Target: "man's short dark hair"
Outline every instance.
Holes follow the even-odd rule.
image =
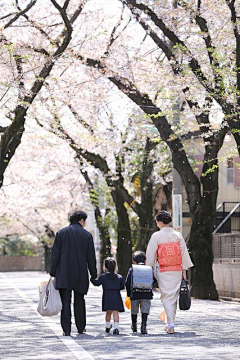
[[[140,251],[136,251],[135,253],[134,251],[133,257],[133,261],[137,263],[137,264],[140,263],[144,263],[146,259],[146,256],[144,252]]]
[[[74,222],[78,222],[83,219],[85,221],[87,219],[87,215],[84,211],[78,210],[76,211],[75,211],[69,216],[69,220],[71,224]]]

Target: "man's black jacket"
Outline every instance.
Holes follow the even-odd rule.
[[[75,222],[60,230],[56,235],[52,251],[50,275],[56,277],[56,288],[59,289],[63,288],[73,290],[86,295],[89,287],[89,279],[88,268],[92,278],[97,278],[96,260],[95,251],[92,235],[81,226],[78,222]]]

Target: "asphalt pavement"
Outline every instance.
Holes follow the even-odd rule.
[[[60,315],[49,318],[41,317],[36,310],[38,302],[38,284],[50,278],[47,274],[39,272],[9,272],[0,274],[0,359],[10,360],[15,359],[25,360],[36,359],[46,360],[55,359],[61,360],[118,359],[124,360],[135,359],[153,360],[162,359],[206,359],[240,359],[240,303],[231,301],[207,301],[193,299],[190,311],[178,311],[175,324],[175,335],[165,334],[163,323],[158,318],[163,309],[157,291],[155,291],[148,323],[149,335],[131,334],[131,317],[130,312],[127,308],[125,312],[120,314],[120,336],[105,333],[105,314],[101,310],[101,298],[102,290],[91,285],[89,292],[86,297],[87,321],[86,333],[79,335],[73,321],[71,337],[63,337],[60,325]],[[127,294],[122,291],[123,300]],[[140,327],[140,316],[137,326]]]

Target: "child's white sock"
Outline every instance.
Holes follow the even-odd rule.
[[[119,323],[118,322],[114,322],[114,329],[118,329]]]
[[[169,329],[174,328],[174,324],[173,323],[169,323],[168,326]]]
[[[111,324],[110,322],[106,322],[106,328],[110,328]]]

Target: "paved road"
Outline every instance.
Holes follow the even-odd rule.
[[[120,336],[104,333],[104,315],[101,311],[101,289],[92,286],[86,299],[87,305],[87,333],[83,335],[78,335],[74,323],[72,329],[72,338],[63,337],[59,322],[59,315],[52,318],[42,318],[36,311],[38,299],[38,291],[37,287],[40,282],[48,279],[48,275],[40,272],[10,272],[0,274],[0,359],[10,360],[15,359],[26,360],[35,359],[48,360],[53,359],[64,360],[117,359],[121,360],[138,359],[151,360],[164,359],[197,359],[240,359],[240,303],[193,300],[191,309],[187,311],[177,311],[176,332],[173,336],[165,334],[162,324],[157,317],[162,310],[157,291],[154,295],[148,329],[149,335],[132,334],[130,328],[130,313],[127,309],[125,313],[120,314]]]

